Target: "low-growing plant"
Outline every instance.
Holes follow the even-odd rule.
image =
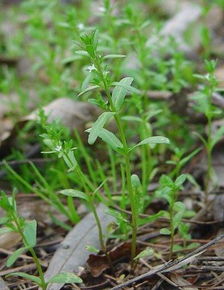
[[[176,230],[178,230],[178,233],[185,239],[190,238],[189,231],[189,225],[183,222],[182,223],[182,218],[188,214],[192,214],[192,212],[186,210],[184,203],[178,200],[178,194],[182,187],[188,175],[183,174],[179,176],[173,181],[168,175],[161,176],[160,181],[160,187],[156,194],[158,197],[163,198],[168,202],[168,210],[165,212],[165,216],[167,216],[169,221],[169,228],[163,228],[160,230],[161,234],[170,235],[170,260],[172,257],[175,243],[174,242],[174,238]]]
[[[15,232],[19,234],[22,240],[23,246],[18,249],[11,254],[7,260],[6,265],[7,267],[11,267],[20,256],[25,252],[29,252],[36,266],[38,272],[38,276],[36,276],[21,272],[15,272],[7,276],[19,276],[24,278],[30,280],[39,286],[41,289],[46,290],[48,285],[51,283],[81,283],[82,281],[78,276],[72,273],[60,273],[54,276],[48,280],[45,279],[43,270],[41,264],[41,262],[37,255],[35,251],[37,231],[37,222],[34,220],[26,220],[19,215],[16,204],[15,194],[14,192],[10,198],[3,192],[1,192],[0,199],[0,207],[5,211],[6,215],[1,220],[1,224],[5,224],[0,230],[0,234],[11,232]]]
[[[147,144],[154,146],[159,143],[169,143],[168,139],[160,136],[148,137],[133,146],[129,146],[125,132],[125,124],[122,118],[126,94],[131,92],[138,93],[136,89],[131,86],[134,78],[126,77],[117,82],[113,82],[107,67],[105,60],[111,57],[115,59],[116,55],[110,56],[111,55],[101,56],[97,49],[98,43],[95,31],[81,36],[81,53],[88,56],[91,63],[91,73],[94,74],[93,85],[89,87],[84,91],[80,93],[80,95],[93,90],[95,91],[98,89],[105,94],[97,94],[97,97],[90,101],[99,107],[104,111],[98,118],[91,128],[87,130],[89,134],[88,140],[89,144],[94,144],[97,138],[101,138],[105,142],[116,152],[121,155],[125,168],[124,184],[123,188],[128,196],[129,197],[132,216],[131,220],[132,230],[132,243],[131,256],[133,261],[136,254],[137,219],[136,212],[136,204],[135,193],[132,181],[132,174],[131,153],[138,147]],[[116,124],[119,138],[112,132],[104,128],[111,118],[113,118]],[[150,163],[150,160],[145,161]]]
[[[89,178],[88,178],[79,165],[75,156],[74,152],[77,148],[73,147],[73,140],[68,141],[64,141],[60,139],[60,135],[56,134],[59,133],[51,126],[46,124],[44,125],[43,119],[43,115],[41,113],[42,124],[47,132],[41,135],[44,143],[51,151],[47,151],[42,153],[49,154],[56,154],[59,159],[62,158],[68,168],[68,172],[74,172],[79,180],[81,186],[81,190],[69,189],[61,190],[59,194],[62,194],[68,198],[68,207],[70,211],[75,211],[73,198],[78,198],[85,201],[88,205],[93,214],[98,228],[99,238],[102,250],[106,253],[106,248],[105,244],[102,230],[101,223],[96,210],[96,206],[95,202],[99,189],[102,185],[96,188]]]
[[[214,172],[212,164],[212,154],[214,147],[220,140],[224,133],[224,126],[222,126],[213,134],[212,127],[212,121],[223,112],[220,109],[213,105],[212,99],[213,95],[217,90],[218,83],[215,74],[216,65],[216,61],[212,60],[209,61],[205,61],[205,67],[207,71],[207,74],[203,75],[196,74],[195,77],[203,81],[204,82],[201,86],[199,91],[193,97],[195,103],[195,109],[200,112],[204,114],[207,120],[207,131],[206,133],[207,137],[203,137],[201,134],[197,133],[204,145],[206,150],[207,156],[207,175],[205,179],[205,202],[208,202],[209,195],[209,191],[214,187]]]

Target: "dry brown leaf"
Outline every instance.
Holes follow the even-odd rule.
[[[188,281],[179,275],[175,273],[170,273],[169,278],[169,279],[177,285],[178,289],[181,288],[183,290],[192,290],[193,285]],[[197,290],[199,288],[195,287],[193,289]]]
[[[89,103],[83,102],[78,102],[68,98],[61,98],[55,100],[43,108],[44,112],[48,115],[48,123],[58,120],[73,133],[76,129],[79,133],[84,142],[87,141],[87,135],[84,131],[88,128],[88,123],[95,121],[100,114],[100,110],[95,106]],[[38,111],[35,111],[30,114],[20,119],[10,131],[3,132],[5,134],[0,135],[0,139],[1,153],[7,154],[15,139],[17,135],[18,128],[22,128],[27,122],[33,120],[33,121],[38,120]]]
[[[0,289],[3,290],[9,290],[8,286],[6,284],[2,278],[0,276]]]
[[[159,34],[159,36],[150,37],[148,41],[147,42],[147,46],[150,47],[154,44],[157,43],[161,46],[162,46],[166,45],[169,40],[170,36],[174,38],[178,44],[181,51],[186,52],[192,51],[192,44],[190,49],[183,39],[183,35],[186,30],[188,29],[191,24],[199,20],[200,17],[202,13],[202,8],[198,5],[194,3],[186,2],[182,3],[182,5],[178,5],[177,1],[176,1],[178,8],[179,8],[172,18],[167,21],[162,29]],[[175,7],[175,2],[174,5]]]
[[[58,120],[66,127],[70,129],[71,132],[78,130],[81,136],[85,137],[84,132],[88,123],[94,121],[98,116],[100,111],[97,107],[89,103],[75,101],[71,99],[67,98],[61,98],[55,100],[43,108],[44,112],[48,117],[48,123]],[[34,112],[27,116],[22,119],[22,121],[37,120],[38,116],[38,111],[34,111]]]
[[[90,245],[96,248],[100,247],[97,228],[92,213],[90,213],[82,219],[69,233],[61,244],[60,248],[55,253],[45,274],[45,279],[49,279],[55,275],[61,272],[79,272],[79,267],[84,265],[88,259],[89,253],[86,248],[87,245]],[[108,224],[114,221],[114,218],[105,213],[106,209],[104,205],[100,205],[97,209],[98,214],[101,221],[101,226],[105,235]],[[48,286],[48,290],[58,290],[62,288],[64,284],[52,284]]]
[[[87,262],[88,267],[93,277],[99,277],[106,269],[110,268],[110,267],[107,256],[104,254],[90,254],[88,259]],[[112,263],[121,259],[126,258],[130,258],[131,250],[131,243],[127,242],[125,242],[109,251],[108,254]]]
[[[10,232],[0,235],[0,248],[7,249],[5,250],[11,249],[17,245],[21,240],[21,236],[17,233],[13,232]]]
[[[214,251],[217,257],[224,257],[224,242],[222,241],[221,241],[214,246]],[[224,234],[224,229],[222,228],[218,231],[217,236],[217,237],[223,234]],[[223,212],[223,209],[222,210]]]
[[[220,66],[222,67],[217,68],[215,72],[215,75],[217,79],[218,83],[220,87],[224,87],[224,66]]]
[[[152,44],[156,44],[156,51],[159,46],[166,46],[168,43],[170,37],[173,37],[177,43],[180,50],[186,53],[190,56],[200,47],[200,29],[192,29],[191,28],[193,23],[196,25],[202,23],[211,30],[213,30],[222,25],[223,14],[220,8],[215,6],[210,9],[206,16],[204,16],[203,11],[203,7],[199,5],[196,1],[188,1],[171,0],[167,1],[161,1],[161,8],[165,13],[170,15],[171,17],[165,24],[161,30],[158,36],[149,38],[146,46],[152,47]],[[192,33],[190,44],[184,40],[184,33],[190,28]]]

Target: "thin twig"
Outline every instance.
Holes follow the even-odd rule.
[[[159,273],[163,273],[172,271],[177,269],[191,262],[196,256],[200,255],[207,250],[207,249],[223,239],[224,239],[224,234],[223,234],[204,245],[203,245],[187,255],[183,258],[174,260],[169,262],[146,273],[136,277],[132,279],[113,288],[112,289],[112,290],[121,289],[139,281],[147,279],[152,276]]]

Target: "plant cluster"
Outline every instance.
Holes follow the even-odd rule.
[[[207,132],[195,127],[207,153],[207,173],[205,185],[205,204],[209,199],[209,194],[213,186],[214,174],[212,166],[212,151],[224,133],[223,126],[213,135],[212,124],[214,119],[221,116],[222,112],[212,104],[212,95],[217,92],[218,85],[215,75],[216,61],[208,59],[205,63],[206,74],[195,74],[195,66],[179,50],[174,38],[169,40],[169,46],[164,47],[149,41],[147,35],[158,37],[162,23],[161,18],[153,17],[149,20],[143,9],[139,14],[139,8],[143,4],[135,0],[122,6],[122,13],[116,15],[116,10],[111,1],[105,0],[97,15],[98,27],[89,27],[88,20],[92,18],[91,1],[80,1],[78,10],[74,5],[59,3],[55,0],[43,1],[26,1],[18,7],[28,16],[21,21],[25,31],[7,42],[5,49],[11,57],[21,54],[20,47],[24,45],[23,33],[32,40],[28,46],[24,47],[25,54],[32,64],[33,79],[26,76],[18,79],[16,72],[7,68],[1,69],[0,74],[5,78],[0,84],[1,92],[8,93],[17,86],[20,93],[21,114],[27,113],[29,96],[26,89],[37,90],[40,106],[54,99],[67,96],[75,100],[88,102],[97,107],[100,113],[97,119],[89,125],[85,133],[88,140],[87,145],[78,132],[72,132],[73,136],[58,122],[49,123],[43,110],[39,110],[39,121],[29,123],[19,134],[19,149],[23,148],[24,142],[22,137],[35,125],[34,134],[28,136],[30,142],[40,142],[43,159],[48,154],[54,154],[54,167],[48,164],[42,169],[30,162],[15,170],[8,165],[7,161],[24,159],[24,152],[15,149],[4,163],[12,187],[24,192],[32,192],[66,216],[68,222],[61,222],[52,215],[53,222],[67,230],[81,219],[76,206],[82,202],[92,213],[97,226],[101,250],[107,257],[110,264],[106,241],[96,207],[100,202],[106,205],[108,214],[115,217],[117,228],[108,236],[126,240],[131,238],[131,251],[130,255],[133,271],[138,260],[146,256],[155,254],[151,247],[137,253],[137,235],[139,227],[161,218],[167,220],[167,227],[161,228],[160,234],[170,236],[170,248],[169,259],[175,258],[175,251],[179,249],[174,240],[177,234],[184,239],[183,247],[192,247],[197,245],[186,242],[190,239],[190,227],[186,220],[195,214],[192,210],[187,209],[179,194],[187,181],[199,188],[192,175],[183,173],[184,166],[203,148],[195,148],[195,137],[189,131],[186,125],[186,118],[173,112],[165,101],[152,99],[153,92],[169,92],[177,94],[200,82],[194,97],[194,108],[205,116],[207,121]],[[29,279],[44,289],[51,283],[82,283],[81,279],[72,273],[61,273],[46,282],[36,248],[37,224],[35,220],[25,221],[18,213],[16,205],[16,193],[9,197],[1,192],[0,205],[7,215],[1,220],[2,227],[0,233],[15,231],[21,236],[23,246],[15,251],[8,259],[6,264],[9,268],[23,252],[29,252],[37,268],[37,276],[20,273],[13,274]],[[204,57],[209,58],[212,50],[209,45],[210,35],[206,27],[201,27],[201,36]],[[158,198],[165,200],[166,208],[149,214],[146,213],[152,202]],[[149,190],[150,184],[155,181],[159,186],[153,194]],[[156,9],[156,1],[152,1],[152,9]],[[103,163],[100,156],[104,155]]]

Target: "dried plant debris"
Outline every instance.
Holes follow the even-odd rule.
[[[223,22],[224,8],[223,1],[163,0],[159,1],[117,0],[82,1],[78,0],[24,1],[9,0],[1,3],[3,10],[0,20],[0,157],[4,159],[0,163],[0,208],[0,289],[38,289],[44,290],[71,289],[165,289],[224,289],[224,277],[223,273],[224,187],[224,115]]]
[[[90,245],[95,248],[99,248],[99,242],[95,222],[91,213],[84,217],[82,221],[74,227],[72,231],[67,235],[54,255],[45,274],[45,278],[47,279],[53,276],[58,273],[63,272],[78,272],[80,267],[84,266],[90,254],[86,248],[87,245]],[[102,222],[102,227],[105,234],[106,234],[106,230],[109,224],[113,222],[114,218],[105,213],[105,207],[102,205],[97,208],[99,217]],[[48,289],[53,290],[61,289],[63,285],[56,284],[52,284]]]

